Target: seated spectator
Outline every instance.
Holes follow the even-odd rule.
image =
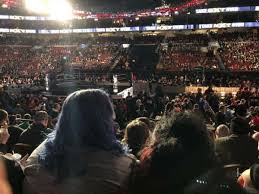
[[[192,112],[198,116],[202,118],[204,117],[201,110],[200,109],[199,104],[194,104],[193,107]]]
[[[153,132],[155,126],[155,122],[151,121],[149,118],[145,117],[140,117],[135,120],[138,120],[145,123],[148,127],[149,131],[149,132]]]
[[[22,185],[24,177],[23,172],[20,165],[23,162],[19,163],[21,162],[18,163],[14,157],[10,154],[5,154],[7,155],[0,155],[0,182],[4,180],[4,176],[6,180],[4,181],[8,181],[5,185],[1,185],[1,182],[0,185],[0,192],[1,194],[4,193],[2,189],[8,189],[10,193],[15,194],[22,194]],[[6,171],[5,172],[4,171],[2,175],[2,170]],[[11,191],[12,189],[12,193]]]
[[[215,165],[214,146],[210,138],[206,127],[201,119],[192,113],[185,112],[175,114],[169,118],[163,118],[157,126],[153,134],[154,140],[151,142],[149,147],[144,149],[140,158],[140,164],[135,166],[130,181],[130,194],[141,194],[146,193],[153,194],[161,193],[165,194],[178,193],[183,193],[184,188],[188,185],[191,180],[206,172]]]
[[[249,169],[244,171],[238,179],[238,182],[242,187],[247,189],[249,193],[258,193],[259,191],[259,165],[257,164],[254,165],[249,168]]]
[[[19,139],[19,143],[30,145],[32,149],[32,151],[45,140],[47,136],[51,131],[47,128],[48,124],[48,116],[47,112],[43,111],[38,111],[35,116],[34,123],[26,130],[22,133]]]
[[[121,145],[117,140],[113,128],[113,115],[114,111],[108,95],[104,92],[100,90],[84,90],[75,92],[68,96],[64,103],[59,119],[54,132],[50,135],[48,139],[39,146],[32,154],[24,171],[26,177],[24,184],[24,193],[29,194],[47,194],[51,193],[74,194],[79,194],[92,193],[99,194],[124,193],[127,187],[126,183],[130,172],[130,167],[132,164],[132,159],[125,155]]]
[[[185,188],[184,193],[185,194],[237,194],[259,194],[257,193],[247,193],[246,190],[242,189],[240,185],[236,183],[236,180],[228,177],[226,172],[224,168],[214,168],[205,173],[198,177],[192,180],[190,184]]]
[[[5,153],[9,150],[8,149],[7,143],[10,136],[9,132],[8,131],[8,113],[4,110],[0,109],[0,152]]]
[[[19,121],[23,118],[22,117],[21,114],[16,114],[16,120]]]
[[[194,104],[193,107],[193,112],[196,113],[200,113],[200,109],[198,104]]]
[[[22,129],[25,130],[29,128],[30,124],[30,120],[32,119],[30,114],[26,114],[23,116],[24,122],[23,122],[18,126]]]
[[[231,164],[236,164],[245,165],[249,166],[258,161],[257,142],[249,136],[250,131],[250,127],[247,121],[247,120],[241,118],[235,117],[231,122],[231,128],[230,128],[233,134],[228,137],[224,137],[220,138],[215,141],[215,145],[216,153],[219,159],[222,163],[226,165]]]
[[[9,124],[8,131],[10,135],[10,136],[7,143],[8,148],[8,152],[11,153],[14,145],[17,143],[18,143],[20,135],[22,134],[23,130],[16,125],[16,116],[14,115],[10,115],[9,118]]]
[[[226,137],[230,135],[230,128],[229,130],[228,126],[221,124],[223,125],[219,125],[216,129],[216,132],[215,133],[216,139],[223,137]]]
[[[53,106],[52,110],[51,111],[50,115],[52,119],[56,119],[58,116],[60,112],[61,108],[59,104],[57,103],[56,102]]]
[[[149,133],[148,126],[143,122],[138,120],[134,120],[128,124],[125,131],[124,138],[122,141],[123,143],[127,145],[130,152],[131,153],[136,156],[138,156],[139,151],[143,148],[146,142],[149,137]]]
[[[169,102],[166,104],[164,114],[167,116],[171,115],[173,113],[174,109],[174,102],[172,101],[170,102]]]

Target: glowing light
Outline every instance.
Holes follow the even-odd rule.
[[[48,12],[47,5],[47,1],[41,0],[25,0],[25,5],[26,9],[28,9],[30,11],[37,13],[47,14]]]
[[[69,20],[73,19],[73,10],[71,4],[66,0],[25,0],[25,3],[26,9],[30,10],[30,11],[42,14],[48,14],[50,17],[50,19],[57,20]]]
[[[8,5],[6,4],[2,4],[2,8],[8,8]]]
[[[65,0],[50,0],[49,3],[49,11],[50,17],[56,20],[69,20],[73,19],[73,11],[72,7],[69,2],[68,2]]]

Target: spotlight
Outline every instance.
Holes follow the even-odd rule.
[[[57,20],[69,20],[73,19],[73,11],[72,7],[68,1],[64,0],[50,0],[49,3],[48,7],[49,9],[49,14],[52,19]]]
[[[8,5],[6,4],[2,4],[2,8],[8,8]]]
[[[30,11],[37,13],[43,14],[47,14],[48,12],[47,6],[47,2],[42,0],[25,0],[25,5],[26,9],[28,9]]]
[[[25,0],[25,5],[26,9],[30,10],[30,11],[41,14],[48,14],[52,20],[69,20],[73,19],[73,11],[72,7],[68,1],[66,0]]]

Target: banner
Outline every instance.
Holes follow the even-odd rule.
[[[235,23],[229,23],[207,24],[199,24],[193,25],[195,24],[183,25],[173,25],[151,26],[135,27],[131,27],[109,28],[97,28],[75,29],[53,29],[49,30],[41,29],[38,30],[34,29],[16,29],[0,28],[0,32],[5,33],[11,32],[12,33],[29,33],[50,34],[58,34],[79,33],[92,33],[113,32],[139,32],[144,31],[142,32],[149,31],[169,31],[180,30],[201,29],[211,29],[232,28],[248,28],[259,27],[259,22],[237,22]]]

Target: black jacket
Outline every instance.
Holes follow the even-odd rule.
[[[236,135],[234,134],[228,137],[226,137],[220,138],[215,141],[215,144],[216,154],[221,162],[225,165],[232,164],[237,164],[250,166],[255,163],[258,162],[257,142],[249,136],[247,135]]]
[[[5,144],[0,144],[0,153],[4,154],[7,153],[8,149],[8,146]]]
[[[18,143],[20,136],[23,132],[23,131],[20,127],[13,125],[11,126],[9,126],[8,129],[10,136],[7,143],[8,148],[8,152],[12,153],[10,152],[13,150],[13,146],[17,143]]]
[[[225,114],[221,112],[217,112],[215,116],[215,121],[216,127],[217,127],[222,124],[226,124],[226,118]]]
[[[37,147],[45,140],[47,136],[51,131],[47,128],[42,125],[43,124],[37,123],[33,123],[29,128],[22,133],[19,139],[19,142],[17,143],[27,144],[31,146],[33,150]]]

